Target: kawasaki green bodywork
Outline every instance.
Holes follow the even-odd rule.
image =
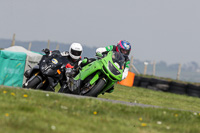
[[[93,79],[92,77],[89,83],[91,84],[89,85],[93,85],[99,78],[103,78],[106,82],[104,86],[104,87],[100,93],[102,93],[104,92],[114,85],[116,82],[121,80],[122,78],[123,70],[123,66],[121,69],[114,63],[112,57],[113,59],[113,55],[114,57],[113,51],[110,51],[104,58],[98,59],[83,67],[82,70],[80,70],[79,74],[73,79],[75,80],[79,80],[83,81],[89,76],[93,74],[94,74]],[[109,66],[109,61],[115,67],[119,74],[117,75],[114,74],[110,71]],[[85,59],[82,61],[85,62]]]

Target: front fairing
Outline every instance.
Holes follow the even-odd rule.
[[[26,78],[30,78],[32,74],[33,75],[36,71],[37,73],[40,69],[39,70],[39,65],[37,65],[32,68],[26,71],[25,71],[24,75]]]
[[[123,64],[119,63],[116,63],[116,60],[113,60],[113,58],[114,52],[112,51],[110,51],[105,58],[102,59],[103,65],[104,70],[107,75],[109,75],[110,79],[118,81],[122,79],[123,69],[124,71]],[[115,64],[120,64],[118,65]]]
[[[95,72],[102,69],[103,65],[101,62],[101,60],[97,60],[83,67],[82,70],[80,70],[79,74],[75,77],[75,81],[76,80],[80,79],[83,80],[90,75]]]
[[[63,60],[64,57],[60,56],[56,55],[58,56],[53,55],[51,56],[49,56],[42,59],[44,60],[41,60],[39,64],[40,68],[40,70],[44,76],[54,77],[57,78],[61,78],[62,76],[61,72],[62,74],[63,72],[62,67],[64,67],[63,62],[64,58]]]

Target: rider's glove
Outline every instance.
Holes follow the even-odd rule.
[[[96,54],[97,57],[103,57],[102,53],[98,52]]]
[[[66,73],[71,73],[72,72],[72,68],[66,68],[65,74]]]
[[[68,56],[69,54],[69,52],[65,51],[60,54],[63,56]]]

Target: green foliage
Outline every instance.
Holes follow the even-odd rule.
[[[167,132],[171,133],[190,132],[200,132],[199,126],[200,120],[200,114],[185,111],[181,111],[164,109],[133,107],[119,104],[115,104],[107,102],[100,101],[93,98],[76,98],[56,93],[21,89],[0,87],[0,132],[13,133],[13,132],[18,133],[47,133],[45,132],[52,133],[56,132],[61,133],[91,133],[113,132],[120,133],[142,133],[140,132],[149,133],[156,133]],[[121,91],[126,88],[130,94],[130,89],[135,89],[119,86],[117,85],[116,89],[112,96],[115,94],[118,95],[117,91]],[[197,106],[195,102],[193,106]],[[135,88],[139,90],[142,88]],[[174,94],[173,97],[177,97]],[[136,91],[133,91],[132,94]],[[126,97],[125,95],[122,97]],[[185,97],[186,99],[189,97]]]

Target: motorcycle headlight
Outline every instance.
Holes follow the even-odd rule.
[[[111,72],[115,75],[120,75],[121,74],[113,64],[109,61],[108,63],[108,67]],[[118,65],[119,67],[119,64]]]

